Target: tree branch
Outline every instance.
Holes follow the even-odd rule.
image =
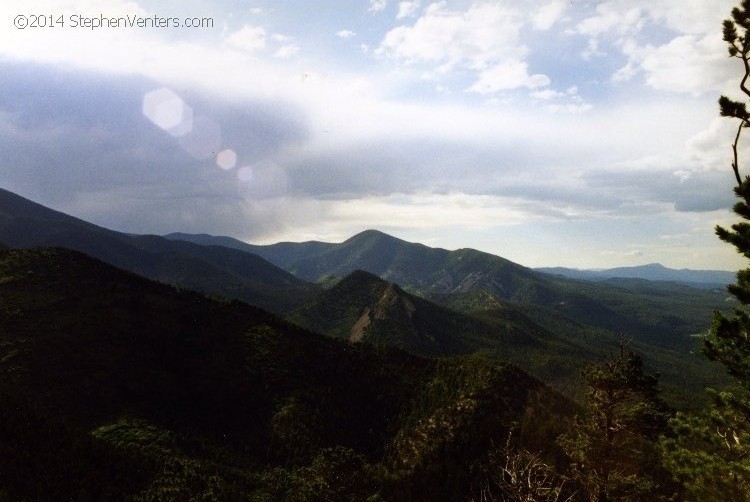
[[[742,184],[742,182],[738,167],[738,144],[742,129],[746,124],[743,120],[740,124],[738,128],[734,143],[732,144],[733,154],[733,159],[732,166],[736,179],[738,186]]]

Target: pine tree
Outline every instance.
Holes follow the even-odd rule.
[[[729,291],[740,303],[730,316],[716,312],[710,329],[704,341],[704,353],[712,360],[722,364],[737,383],[737,389],[734,393],[711,391],[714,406],[695,416],[680,414],[672,421],[673,434],[662,441],[665,464],[684,488],[681,497],[696,500],[750,501],[750,267],[737,272],[737,283],[728,287]],[[729,230],[718,226],[715,233],[723,241],[733,245],[739,253],[750,259],[750,176],[742,177],[739,164],[740,140],[744,129],[750,126],[750,115],[744,102],[734,100],[722,95],[719,100],[720,116],[737,119],[737,130],[732,147],[733,155],[731,166],[737,185],[734,190],[738,200],[733,209],[743,221],[733,224]],[[723,21],[723,37],[728,46],[729,56],[742,61],[744,72],[739,88],[750,99],[750,90],[747,85],[750,74],[750,0],[742,0],[740,6],[732,9],[731,18]]]
[[[733,317],[728,317],[716,312],[712,327],[705,341],[704,353],[712,360],[720,362],[746,391],[750,393],[750,340],[748,336],[750,329],[750,317],[748,307],[750,303],[750,267],[737,272],[737,283],[729,286],[729,291],[742,305],[735,309]],[[741,135],[744,128],[750,127],[750,116],[745,103],[733,100],[723,95],[719,98],[720,115],[737,119],[738,127],[733,146],[733,154],[732,167],[737,184],[734,191],[739,200],[734,206],[733,211],[745,221],[733,224],[730,230],[717,226],[716,233],[720,239],[735,246],[738,252],[750,259],[750,187],[750,177],[742,178],[739,166],[739,144]],[[750,0],[743,0],[740,7],[732,9],[732,19],[725,20],[723,24],[723,38],[727,42],[729,55],[742,61],[744,69],[744,74],[740,83],[740,90],[750,98],[750,89],[746,86],[750,73]]]
[[[587,396],[587,414],[576,417],[573,433],[562,437],[559,442],[572,462],[573,476],[580,484],[590,500],[599,502],[613,500],[641,500],[644,494],[653,493],[658,484],[659,461],[656,455],[655,441],[663,431],[671,414],[668,408],[659,397],[658,374],[649,375],[644,372],[642,359],[622,341],[618,352],[603,363],[589,366],[582,372],[589,389]]]
[[[713,421],[720,442],[729,454],[725,461],[736,464],[731,477],[747,488],[750,486],[750,267],[737,272],[737,283],[729,286],[729,291],[740,303],[731,317],[716,312],[710,331],[705,339],[704,352],[711,360],[721,363],[738,384],[738,390],[734,393],[714,393],[716,403]],[[750,259],[750,176],[740,176],[738,148],[741,135],[744,128],[750,127],[750,117],[745,103],[721,96],[719,102],[721,116],[738,119],[738,127],[733,146],[732,168],[738,184],[734,190],[738,200],[733,209],[743,221],[733,224],[730,230],[720,227],[715,228],[720,239],[735,246],[736,250],[744,256]],[[727,42],[729,55],[742,61],[744,72],[739,88],[750,99],[750,92],[747,85],[750,76],[750,0],[743,0],[740,6],[732,9],[731,17],[723,22],[723,38]],[[750,492],[745,498],[750,499]]]

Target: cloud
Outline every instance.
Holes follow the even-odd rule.
[[[337,31],[336,35],[340,38],[346,39],[354,37],[356,34],[355,32],[347,29]]]
[[[287,59],[293,56],[298,53],[300,49],[297,45],[293,44],[289,44],[281,47],[274,53],[274,57],[282,59]]]
[[[399,2],[398,7],[398,11],[396,19],[402,19],[412,17],[416,15],[420,6],[420,0],[414,1],[405,1]]]
[[[565,97],[569,94],[563,92],[555,91],[551,89],[545,89],[545,90],[530,92],[530,96],[535,99],[546,101]]]
[[[641,6],[633,6],[633,4],[609,0],[597,5],[596,10],[596,14],[588,17],[579,22],[574,31],[579,34],[596,37],[606,34],[610,36],[622,37],[640,31],[645,24],[644,13]]]
[[[525,59],[529,49],[520,42],[520,30],[524,22],[517,12],[499,3],[484,3],[472,5],[465,11],[448,10],[447,2],[432,3],[412,25],[399,26],[389,31],[376,50],[376,54],[408,66],[425,66],[432,69],[432,76],[446,75],[456,71],[469,71],[475,74],[477,80],[467,88],[482,95],[523,87],[536,88],[549,85],[550,78],[541,74],[530,74]]]
[[[531,19],[533,27],[538,30],[544,31],[548,30],[556,23],[560,20],[570,4],[568,0],[554,0],[544,5],[543,5],[533,14]]]
[[[206,158],[199,159],[190,154],[202,143],[200,131],[192,129],[192,140],[185,144],[162,129],[143,114],[142,100],[160,84],[140,77],[105,76],[88,72],[70,71],[35,65],[6,63],[0,65],[3,75],[9,79],[0,92],[0,116],[7,120],[0,136],[0,173],[5,188],[18,191],[43,203],[120,230],[144,232],[164,232],[168,227],[196,230],[214,225],[223,231],[246,232],[250,222],[265,225],[247,213],[250,199],[256,208],[263,200],[283,195],[277,178],[260,171],[246,195],[238,190],[250,187],[238,179],[239,166],[255,165],[289,145],[303,140],[307,133],[305,125],[294,118],[300,111],[293,112],[278,103],[239,101],[229,104],[192,94],[180,96],[196,111],[197,125],[206,120],[220,128],[217,144]],[[237,168],[216,166],[216,154],[228,147],[235,152]]]
[[[462,66],[480,70],[510,57],[517,58],[524,55],[528,50],[519,42],[520,21],[515,13],[500,4],[481,4],[472,6],[465,12],[448,10],[446,1],[430,4],[423,14],[412,26],[400,26],[388,32],[377,50],[378,54],[408,64],[424,63],[449,67]]]
[[[719,0],[719,4],[692,1],[689,5],[677,0],[637,4],[609,1],[597,5],[595,14],[580,21],[572,31],[589,37],[588,47],[581,55],[587,59],[593,56],[603,56],[609,53],[599,50],[604,42],[612,44],[625,57],[625,61],[612,75],[612,81],[621,83],[643,74],[645,84],[656,90],[680,93],[698,94],[722,89],[726,84],[730,66],[720,31],[721,22],[728,14],[733,4],[732,0]],[[660,32],[668,37],[666,42],[654,43],[646,34]]]
[[[720,90],[726,86],[727,78],[732,72],[734,61],[725,56],[725,44],[717,34],[703,36],[691,35],[679,35],[666,43],[656,47],[648,45],[628,48],[628,64],[618,72],[621,80],[632,78],[637,71],[643,72],[646,84],[655,89],[666,91],[699,94],[703,92]]]
[[[369,12],[371,12],[375,13],[383,11],[387,6],[387,0],[370,0],[370,5],[368,9]]]
[[[479,72],[479,79],[467,90],[482,94],[491,94],[499,91],[512,90],[521,87],[532,89],[549,86],[551,82],[548,76],[541,74],[529,75],[527,63],[518,61],[507,61],[505,62],[483,70]]]
[[[229,45],[244,51],[252,52],[264,49],[266,45],[266,32],[264,28],[260,26],[243,25],[243,27],[227,36],[226,41]]]

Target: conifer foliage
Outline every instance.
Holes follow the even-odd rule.
[[[562,437],[559,442],[572,462],[573,477],[579,482],[589,501],[637,500],[657,487],[658,459],[655,453],[654,441],[664,429],[671,413],[659,396],[658,374],[650,375],[644,372],[643,364],[639,355],[628,347],[627,343],[621,342],[618,352],[600,364],[591,365],[582,372],[589,389],[586,403],[588,412],[576,418],[572,433]]]
[[[710,359],[721,363],[738,384],[738,390],[733,394],[715,392],[716,412],[719,416],[714,418],[716,433],[728,452],[732,453],[730,461],[740,461],[732,475],[740,483],[750,487],[750,267],[737,272],[737,283],[729,286],[729,291],[740,303],[731,317],[716,313],[709,333],[705,341],[704,352]],[[735,188],[735,193],[739,200],[734,206],[734,212],[744,220],[735,224],[728,230],[717,226],[716,233],[720,239],[733,245],[739,253],[750,259],[750,176],[742,177],[739,164],[739,142],[743,129],[750,127],[750,116],[745,103],[721,96],[719,100],[720,115],[737,119],[738,127],[733,146],[732,167],[738,184]],[[730,57],[737,58],[742,62],[744,71],[739,88],[750,99],[750,90],[747,86],[750,75],[750,0],[743,0],[740,5],[732,10],[731,17],[723,22],[723,37],[727,43]]]
[[[714,404],[701,414],[693,416],[679,414],[672,422],[673,435],[662,440],[665,463],[682,487],[682,498],[694,500],[750,501],[750,267],[737,272],[737,282],[727,288],[739,303],[730,316],[716,312],[702,349],[708,358],[721,364],[737,384],[732,392],[709,391]],[[732,225],[730,229],[716,227],[716,234],[722,240],[734,246],[739,253],[750,259],[750,176],[744,176],[740,167],[741,140],[744,129],[750,127],[750,114],[745,103],[722,95],[719,100],[720,115],[737,120],[737,129],[732,146],[732,170],[737,184],[734,191],[738,199],[732,210],[743,220]],[[741,61],[743,69],[739,90],[750,99],[748,84],[750,77],[750,0],[743,1],[731,11],[731,18],[723,21],[723,39],[727,44],[729,56]]]

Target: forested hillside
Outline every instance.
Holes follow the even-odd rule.
[[[341,342],[305,331],[259,309],[237,302],[220,301],[148,281],[78,253],[61,249],[1,250],[0,255],[0,401],[3,419],[0,446],[0,492],[6,499],[65,500],[196,500],[277,500],[304,496],[308,499],[363,500],[375,495],[390,500],[434,500],[435,494],[469,494],[481,481],[480,472],[492,445],[502,441],[511,426],[524,429],[524,440],[555,457],[554,435],[560,431],[546,423],[549,413],[569,415],[573,405],[518,369],[478,357],[426,360],[382,347]]]

